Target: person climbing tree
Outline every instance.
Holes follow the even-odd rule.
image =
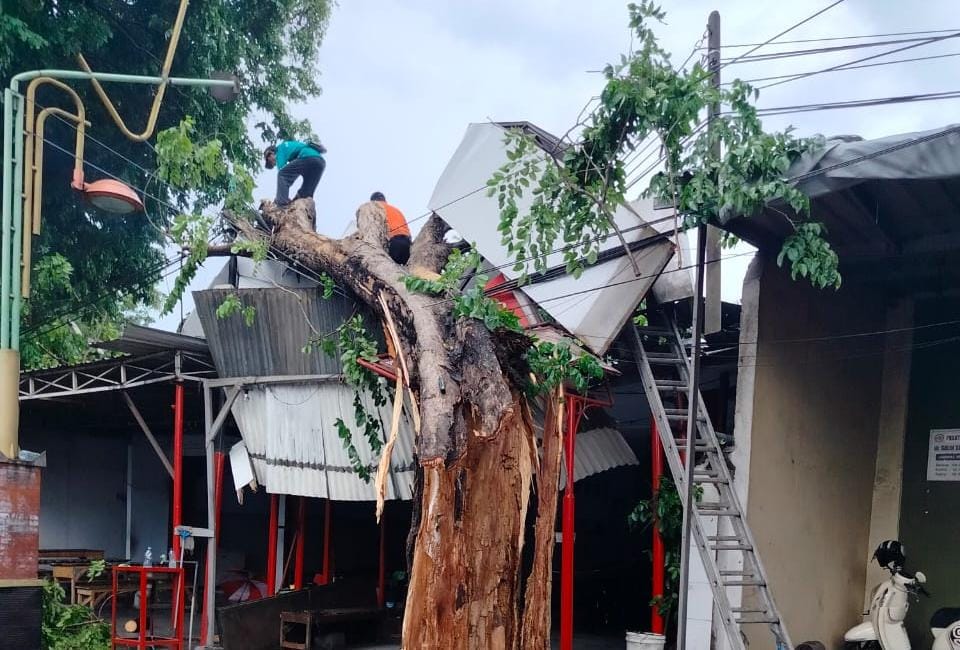
[[[264,153],[266,169],[278,168],[277,192],[275,202],[279,206],[284,206],[290,203],[289,192],[291,184],[299,177],[303,178],[301,186],[294,199],[312,198],[325,169],[325,157],[326,149],[322,144],[292,140],[285,140],[277,146],[269,146]]]
[[[404,215],[398,208],[386,202],[385,195],[381,192],[374,192],[370,197],[370,201],[379,202],[384,206],[388,240],[388,252],[390,256],[397,264],[405,265],[409,259],[412,241],[410,231]]]

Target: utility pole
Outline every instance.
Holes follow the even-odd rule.
[[[707,234],[705,283],[704,334],[712,334],[722,329],[721,264],[720,228],[709,224],[706,229]],[[712,83],[716,88],[720,88],[720,18],[718,12],[712,12],[708,24],[708,69],[712,74]],[[719,113],[719,105],[710,105],[708,117],[712,119]],[[721,155],[720,146],[716,144],[712,154],[717,158]]]
[[[687,650],[687,622],[692,514],[695,499],[694,474],[696,459],[696,447],[700,402],[699,384],[701,347],[704,325],[704,306],[702,302],[707,244],[707,225],[700,223],[697,233],[697,257],[695,289],[693,303],[693,346],[688,391],[688,408],[686,432],[685,473],[683,488],[685,492],[681,545],[681,569],[679,586],[678,627],[678,650]],[[720,84],[720,14],[713,10],[708,19],[708,68],[712,74],[712,84],[718,89]],[[712,121],[720,112],[719,101],[708,106],[708,120]],[[713,155],[720,156],[719,147],[715,145]]]

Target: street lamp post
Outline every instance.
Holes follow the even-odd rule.
[[[24,133],[25,116],[30,115],[29,125],[33,131],[33,91],[21,96],[19,84],[30,81],[31,91],[40,83],[49,83],[69,92],[77,105],[77,114],[61,112],[64,117],[77,123],[77,141],[76,164],[72,185],[98,207],[128,212],[140,202],[134,191],[120,183],[102,181],[83,183],[82,160],[85,119],[82,101],[63,80],[103,81],[155,85],[163,89],[168,85],[234,89],[237,81],[230,79],[207,79],[133,75],[67,70],[36,70],[15,75],[4,93],[2,213],[0,247],[0,453],[10,459],[18,459],[20,314],[22,298],[29,289],[29,250],[30,234],[38,232],[41,179],[42,169],[32,148],[25,147],[25,135],[34,138],[34,133]],[[36,126],[38,133],[48,108],[44,110]],[[42,151],[42,136],[37,143],[37,151]],[[162,92],[157,92],[157,99],[162,99]]]

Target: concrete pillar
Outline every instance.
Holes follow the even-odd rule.
[[[888,309],[886,319],[882,377],[877,451],[868,547],[866,551],[867,570],[864,591],[865,611],[868,607],[873,587],[887,577],[884,571],[872,561],[873,551],[882,540],[898,538],[900,517],[905,436],[912,353],[913,329],[913,303],[912,299],[903,299]]]
[[[38,564],[40,505],[41,466],[20,461],[0,460],[0,580],[33,580],[37,578]]]
[[[757,254],[752,260],[745,275],[741,298],[741,314],[738,371],[735,403],[734,434],[735,446],[728,459],[734,469],[734,489],[743,508],[747,510],[750,472],[752,427],[754,408],[755,380],[759,332],[760,287],[763,270],[763,258]],[[718,565],[721,570],[738,570],[742,568],[742,561],[737,554],[720,554]],[[713,623],[717,650],[726,650],[729,646],[724,629],[718,618]],[[742,602],[742,588],[727,590],[731,607],[739,607]],[[720,522],[718,534],[723,535],[733,534],[729,522]],[[736,559],[730,555],[737,555]]]

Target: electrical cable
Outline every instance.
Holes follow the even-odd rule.
[[[886,38],[900,36],[908,36],[938,34],[960,31],[960,27],[952,29],[924,30],[874,34],[838,36],[777,41],[779,45],[849,40],[855,40],[873,38]],[[740,44],[727,44],[721,45],[721,49],[734,49],[754,47],[757,43],[742,43]]]
[[[769,116],[850,108],[857,108],[886,105],[952,99],[960,98],[960,90],[955,90],[935,93],[927,93],[911,95],[830,102],[811,104],[764,108],[757,111],[759,116]]]
[[[737,58],[736,62],[740,64],[748,64],[768,62],[801,57],[845,52],[862,49],[866,49],[888,45],[897,45],[906,43],[923,44],[935,38],[943,39],[952,37],[952,33],[945,36],[901,39],[842,45],[771,52],[752,56],[745,59]],[[734,58],[724,60],[733,65]]]
[[[729,65],[733,65],[741,61],[755,52],[804,24],[814,19],[833,8],[842,3],[845,0],[835,0],[834,2],[822,9],[814,13],[763,42],[753,47],[743,54],[733,58],[725,62],[721,61],[721,69]]]
[[[841,64],[829,67],[816,71],[811,71],[799,74],[791,78],[777,81],[761,86],[756,90],[762,90],[778,86],[783,84],[821,74],[843,69],[850,66],[919,47],[943,41],[949,39],[960,37],[960,31],[947,35],[929,38],[920,42],[889,50]]]
[[[885,66],[903,63],[915,62],[948,58],[960,56],[960,52],[920,57],[915,57],[875,63],[845,66],[828,72],[835,72]],[[759,82],[795,78],[798,73],[778,75],[743,80],[743,83],[751,84]],[[822,71],[814,71],[814,74],[823,74],[826,72]],[[729,85],[734,82],[728,82],[722,85]]]

